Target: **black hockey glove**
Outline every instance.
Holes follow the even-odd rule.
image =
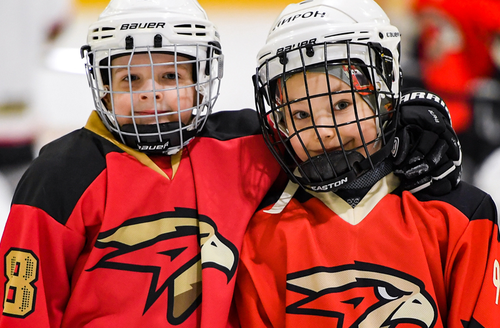
[[[461,148],[457,136],[452,127],[448,110],[444,102],[436,95],[423,90],[412,90],[403,94],[400,105],[400,116],[396,138],[396,145],[394,154],[395,174],[400,177],[403,189],[415,193],[426,188],[434,195],[441,195],[446,194],[459,183],[461,175],[461,165],[462,157]]]

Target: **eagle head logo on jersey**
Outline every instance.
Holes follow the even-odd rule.
[[[97,248],[112,250],[101,258],[88,272],[100,268],[129,271],[152,275],[151,282],[143,313],[147,312],[166,290],[168,294],[167,321],[175,325],[182,323],[194,312],[201,302],[201,271],[205,268],[212,267],[224,273],[227,277],[228,282],[233,278],[239,258],[237,248],[225,238],[219,234],[214,222],[208,217],[198,214],[196,210],[183,208],[177,208],[172,212],[166,212],[144,217],[140,217],[128,220],[118,227],[99,234],[95,246]]]
[[[391,328],[402,324],[419,327],[430,328],[434,327],[437,319],[437,308],[434,301],[427,292],[423,283],[414,277],[399,271],[378,265],[360,262],[338,267],[317,267],[307,270],[289,274],[287,278],[287,289],[293,292],[293,303],[287,306],[287,313],[292,314],[322,316],[332,321],[332,327],[342,328],[353,327],[384,327]]]

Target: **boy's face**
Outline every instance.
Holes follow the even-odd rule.
[[[194,106],[197,93],[193,85],[193,63],[178,64],[189,59],[177,55],[177,70],[174,64],[174,55],[159,53],[151,53],[151,59],[148,53],[143,54],[134,54],[130,62],[130,56],[119,57],[112,60],[112,66],[125,66],[111,69],[111,75],[114,110],[120,125],[131,124],[133,119],[126,117],[122,117],[118,115],[133,116],[136,124],[156,124],[156,116],[160,123],[175,122],[179,120],[178,110],[188,109]],[[182,123],[187,124],[191,117],[191,109],[180,113]],[[111,104],[111,97],[108,93],[104,99],[109,109]],[[150,65],[151,61],[155,64],[153,71]],[[190,86],[185,88],[177,88],[177,81],[179,87]],[[126,66],[130,64],[130,73]]]
[[[300,132],[289,140],[296,154],[302,161],[306,161],[308,157],[304,149],[313,157],[324,153],[323,148],[319,140],[318,135],[321,139],[326,152],[341,150],[340,138],[345,150],[356,149],[366,157],[365,151],[363,147],[363,139],[367,143],[377,138],[377,130],[375,118],[363,120],[362,119],[373,115],[373,111],[359,94],[355,93],[357,116],[351,93],[346,93],[327,95],[332,92],[352,90],[347,84],[332,75],[328,75],[330,91],[326,82],[325,73],[317,72],[307,72],[307,85],[310,96],[321,94],[326,94],[318,97],[309,97],[311,107],[306,99],[290,104],[289,109],[285,107],[285,121],[290,135],[295,132],[316,125],[318,133],[312,128]],[[286,82],[289,102],[307,97],[304,81],[304,77],[301,72],[290,77]],[[379,144],[375,142],[367,145],[369,154],[372,154],[380,148]],[[335,121],[338,126],[339,139],[332,114],[332,110],[335,116]],[[361,128],[363,137],[360,136],[359,128]],[[342,123],[354,122],[350,124],[342,125]],[[357,120],[360,122],[358,127]]]

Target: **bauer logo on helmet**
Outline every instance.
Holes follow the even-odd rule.
[[[121,25],[120,30],[145,29],[164,28],[166,23],[164,22],[148,22],[144,23],[126,23]]]

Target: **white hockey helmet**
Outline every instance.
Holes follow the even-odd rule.
[[[255,78],[256,94],[256,104],[261,120],[264,136],[269,147],[292,180],[300,184],[305,188],[317,191],[332,191],[344,186],[385,159],[389,155],[395,131],[394,119],[400,92],[401,79],[400,60],[400,34],[397,28],[391,25],[388,17],[378,4],[371,0],[306,0],[286,7],[272,26],[265,45],[259,52],[257,58],[258,67]],[[299,73],[306,77],[306,73],[312,71],[333,75],[342,80],[350,87],[354,104],[354,93],[359,93],[372,109],[378,128],[379,134],[376,140],[366,140],[364,147],[367,154],[367,144],[378,142],[384,145],[380,150],[366,158],[357,151],[346,151],[343,147],[341,152],[330,153],[323,147],[324,154],[314,157],[309,156],[307,161],[301,162],[295,157],[289,141],[292,136],[301,136],[284,122],[284,112],[289,110],[289,104],[298,100],[287,99],[286,81],[291,75]],[[307,98],[322,96],[308,94]],[[317,130],[313,123],[311,129]],[[338,129],[334,124],[331,128]],[[335,111],[331,108],[333,117]]]
[[[88,44],[82,47],[82,56],[86,56],[86,69],[89,85],[92,91],[95,107],[106,127],[124,144],[144,152],[170,155],[176,153],[190,141],[203,126],[219,94],[220,81],[223,74],[223,59],[219,35],[214,24],[209,21],[205,12],[196,0],[111,0],[96,22],[89,27],[87,40]],[[181,109],[192,113],[192,118],[187,126],[180,121],[180,110],[173,113],[158,113],[155,102],[155,112],[156,124],[142,125],[137,123],[132,112],[130,116],[121,116],[116,113],[112,102],[106,106],[102,100],[109,93],[112,97],[114,92],[110,83],[112,66],[111,60],[124,55],[149,54],[152,72],[159,63],[153,63],[151,54],[156,52],[172,54],[175,61],[159,65],[193,64],[193,86],[181,86],[177,83],[176,87],[167,89],[142,90],[152,93],[195,86],[198,95],[192,108]],[[178,115],[178,122],[160,123],[160,117],[167,115]],[[117,118],[126,118],[133,123],[120,126]],[[183,61],[177,60],[177,55],[182,57]],[[131,94],[139,91],[130,89]],[[129,72],[132,65],[128,65]]]

